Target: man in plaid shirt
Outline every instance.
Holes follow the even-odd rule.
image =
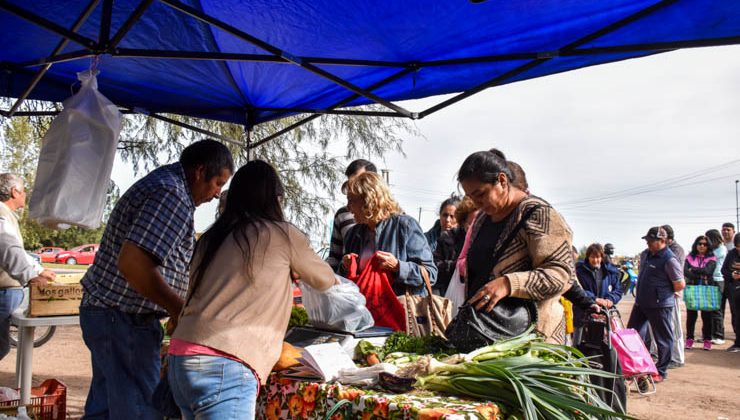
[[[218,197],[222,188],[235,170],[231,154],[223,144],[212,140],[201,140],[183,149],[179,162],[160,167],[133,185],[118,201],[107,224],[95,261],[81,281],[84,291],[80,309],[80,323],[85,343],[91,352],[93,376],[85,407],[85,418],[135,418],[139,420],[163,417],[151,406],[152,393],[159,380],[161,342],[163,337],[160,319],[168,316],[175,321],[180,312],[188,285],[188,267],[194,247],[194,211],[197,206]]]

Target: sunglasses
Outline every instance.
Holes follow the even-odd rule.
[[[708,246],[707,242],[700,242],[696,245],[699,246]]]

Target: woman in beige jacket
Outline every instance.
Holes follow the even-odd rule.
[[[285,222],[280,202],[284,189],[275,170],[266,162],[257,160],[248,163],[237,171],[231,183],[224,211],[198,242],[192,263],[188,296],[170,344],[170,365],[168,374],[174,397],[185,419],[254,419],[256,399],[260,383],[264,383],[281,352],[283,338],[288,324],[292,301],[291,272],[315,289],[326,290],[336,282],[332,270],[311,248],[307,237],[290,223]]]

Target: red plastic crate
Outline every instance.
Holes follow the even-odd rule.
[[[31,403],[28,407],[28,412],[29,416],[38,420],[57,420],[66,418],[66,404],[67,388],[65,384],[55,379],[47,379],[38,387],[33,387],[31,391]],[[10,401],[0,402],[0,412],[5,412],[9,409],[16,411],[20,404],[20,400],[12,400]]]

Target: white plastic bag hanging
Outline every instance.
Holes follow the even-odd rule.
[[[452,317],[456,316],[457,313],[460,306],[464,304],[465,300],[465,284],[461,282],[460,274],[457,268],[456,268],[450,280],[449,285],[446,292],[444,297],[450,300],[452,307]]]
[[[319,326],[326,326],[349,332],[360,331],[374,326],[374,320],[372,315],[366,307],[366,300],[354,282],[335,274],[340,283],[323,292],[318,291],[301,282],[302,301],[312,324]]]
[[[121,128],[121,114],[116,106],[97,90],[96,70],[77,73],[81,86],[79,92],[65,101],[63,110],[53,121],[43,140],[35,182],[29,206],[29,216],[46,226],[56,228],[74,225],[92,229],[98,227],[101,223],[114,160]]]

